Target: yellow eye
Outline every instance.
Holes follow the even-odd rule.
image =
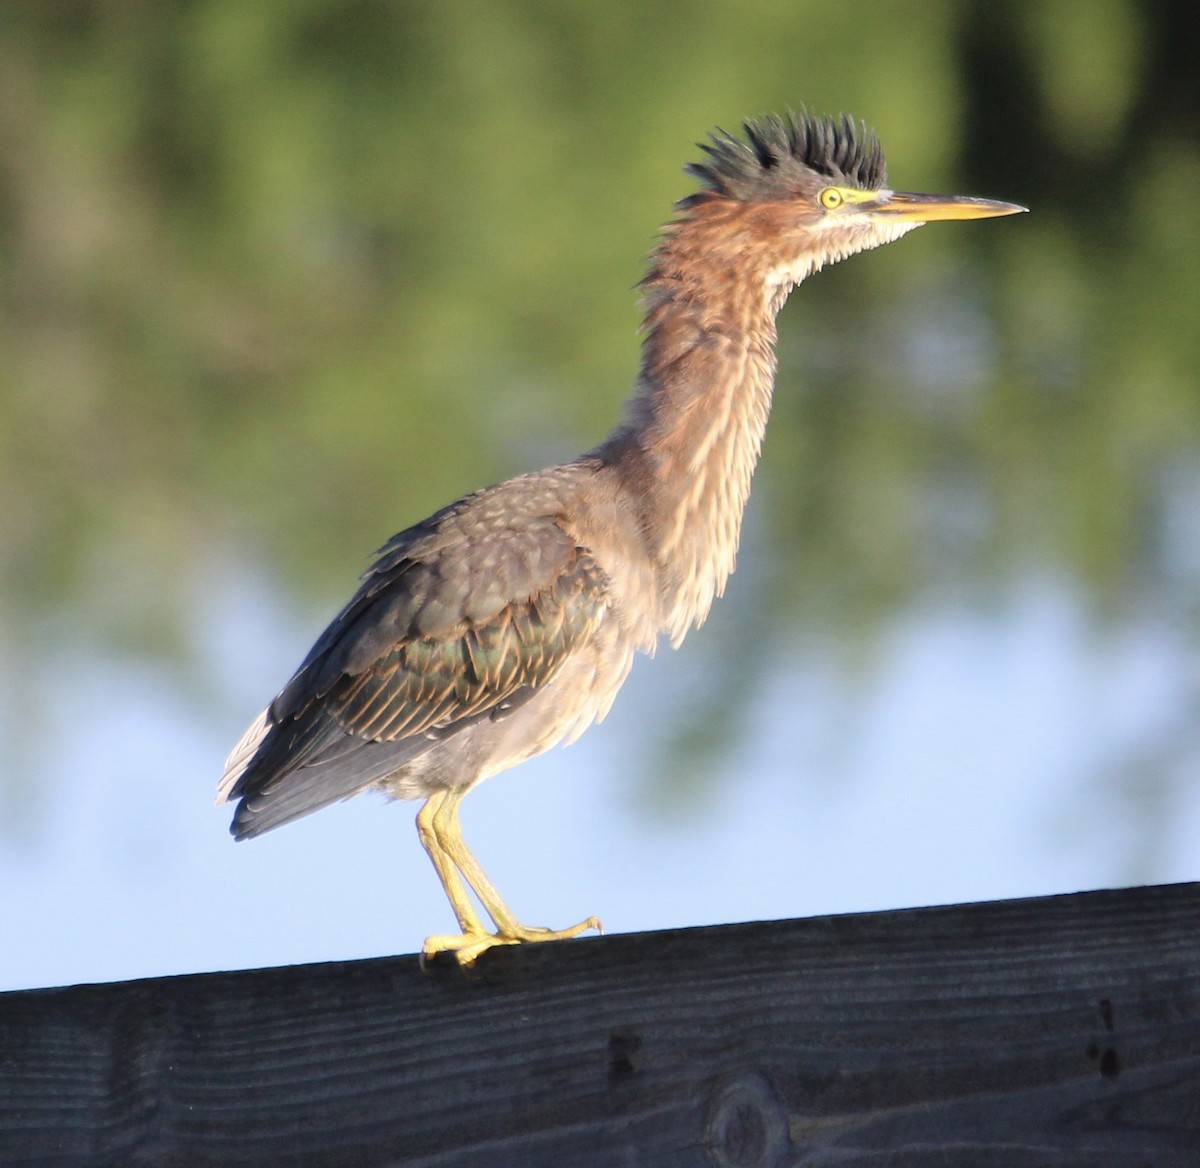
[[[843,203],[844,199],[842,194],[837,188],[827,188],[819,194],[819,200],[823,207],[828,210],[836,209]]]

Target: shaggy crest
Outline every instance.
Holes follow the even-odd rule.
[[[826,182],[863,189],[879,189],[886,185],[886,165],[875,133],[843,114],[836,120],[790,110],[786,116],[769,115],[743,123],[746,141],[719,129],[710,134],[710,142],[698,144],[707,156],[704,161],[688,164],[685,171],[702,182],[705,189],[681,201],[681,209],[717,197],[749,203],[789,198],[812,186],[814,174]]]

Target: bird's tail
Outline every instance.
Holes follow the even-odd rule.
[[[254,720],[233,748],[224,764],[224,772],[218,784],[216,804],[220,805],[237,795],[237,786],[262,742],[271,729],[271,721],[268,707]]]

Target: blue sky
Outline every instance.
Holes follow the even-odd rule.
[[[951,606],[906,613],[883,637],[872,670],[853,687],[815,651],[798,645],[787,669],[763,681],[750,732],[732,752],[719,781],[695,806],[648,803],[640,792],[667,696],[685,694],[701,629],[679,651],[640,661],[608,720],[579,742],[484,783],[463,804],[465,835],[516,912],[530,924],[565,925],[593,913],[619,932],[1063,892],[1135,882],[1187,880],[1200,874],[1200,786],[1181,780],[1160,800],[1123,788],[1123,764],[1167,733],[1190,678],[1187,656],[1167,628],[1147,623],[1099,636],[1085,624],[1067,588],[1032,583],[985,614]],[[36,804],[20,831],[1,835],[0,989],[415,952],[426,933],[448,930],[453,919],[412,827],[416,807],[365,795],[250,842],[235,844],[227,834],[228,809],[213,807],[214,787],[226,749],[304,651],[321,620],[269,618],[267,599],[248,585],[213,611],[213,668],[229,699],[221,716],[203,714],[169,681],[127,664],[98,660],[81,674],[60,732],[49,735]]]

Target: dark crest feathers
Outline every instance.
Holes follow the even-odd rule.
[[[745,202],[767,201],[792,197],[812,183],[812,176],[840,185],[876,190],[886,185],[886,166],[876,134],[843,114],[837,120],[789,110],[786,116],[769,115],[743,123],[745,140],[719,129],[710,134],[710,142],[699,144],[707,158],[685,166],[685,171],[702,182],[704,189],[681,202],[682,208],[715,196]]]

